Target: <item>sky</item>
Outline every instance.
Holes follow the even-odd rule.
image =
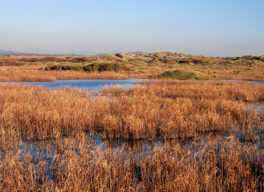
[[[188,54],[216,56],[264,55],[264,0],[259,0],[0,0],[0,49],[27,52],[58,54],[78,54],[91,55],[107,53],[128,52],[151,52],[168,51]]]

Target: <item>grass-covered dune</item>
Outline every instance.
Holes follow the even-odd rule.
[[[112,79],[120,77],[125,78],[159,78],[188,79],[190,74],[192,74],[189,78],[201,79],[232,79],[255,80],[260,80],[264,79],[264,56],[256,56],[226,57],[219,57],[199,56],[165,52],[161,52],[157,53],[127,54],[106,55],[100,56],[13,56],[0,56],[0,81],[32,81],[40,79],[44,81],[49,81],[63,79],[87,79],[94,78],[91,74],[98,73],[102,74],[102,78],[107,78]],[[179,72],[188,76],[182,78],[182,75],[171,75]],[[111,73],[110,76],[104,76],[104,72]],[[73,75],[66,75],[69,70]],[[56,75],[58,71],[61,75]]]

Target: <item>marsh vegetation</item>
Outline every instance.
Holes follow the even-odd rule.
[[[115,79],[138,78],[152,78],[189,79],[229,79],[252,80],[260,80],[264,79],[264,56],[256,56],[228,57],[215,57],[188,55],[176,53],[163,52],[157,53],[127,54],[122,54],[95,56],[22,56],[0,56],[0,81],[52,81],[70,79]]]
[[[263,141],[264,137],[263,127],[264,115],[263,107],[259,107],[264,100],[264,88],[263,84],[249,83],[203,81],[167,81],[148,81],[132,89],[124,89],[118,86],[105,88],[96,93],[91,93],[79,90],[67,89],[61,89],[51,90],[40,87],[36,87],[16,85],[0,85],[0,191],[57,191],[203,191],[263,191],[264,183]],[[93,138],[101,138],[100,142]]]

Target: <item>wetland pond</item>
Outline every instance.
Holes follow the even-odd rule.
[[[54,89],[59,88],[73,88],[84,89],[90,91],[98,91],[102,88],[106,86],[113,86],[117,85],[122,87],[123,88],[133,88],[138,84],[142,83],[145,80],[139,79],[128,79],[124,80],[61,80],[50,82],[9,82],[6,84],[19,84],[33,86],[42,86],[42,87]],[[264,80],[262,81],[243,81],[225,80],[221,80],[217,82],[241,82],[250,83],[254,82],[259,83],[263,83],[264,85]]]
[[[89,91],[98,91],[105,86],[111,86],[118,85],[122,87],[123,88],[134,88],[137,83],[141,83],[143,81],[139,79],[128,79],[126,80],[65,80],[50,82],[19,82],[19,84],[26,85],[41,86],[46,88],[50,88],[54,89],[59,88],[66,88],[64,87],[70,88],[74,88],[85,89]]]
[[[212,139],[219,139],[219,142],[224,145],[231,135],[235,138],[240,141],[241,145],[250,145],[251,141],[247,140],[247,135],[238,130],[236,131],[230,132],[220,138],[214,137],[206,137],[197,141],[192,140],[176,141],[177,140],[169,141],[159,140],[157,139],[153,141],[145,140],[136,141],[114,140],[113,141],[105,140],[99,135],[93,136],[86,135],[81,137],[83,139],[75,138],[63,138],[55,140],[54,139],[42,141],[33,141],[21,140],[10,143],[6,143],[3,139],[0,144],[0,158],[2,161],[10,156],[16,156],[21,162],[26,157],[28,157],[32,163],[37,164],[44,161],[47,166],[46,176],[49,180],[52,174],[52,170],[56,168],[56,159],[57,155],[66,153],[69,148],[77,154],[80,153],[79,149],[80,143],[88,148],[86,150],[94,154],[99,148],[101,151],[112,150],[121,150],[126,153],[132,153],[140,159],[144,156],[151,156],[155,154],[155,149],[164,147],[164,145],[168,145],[175,146],[180,145],[186,148],[186,150],[193,154],[197,153],[203,146]],[[18,84],[26,85],[41,86],[52,89],[65,87],[74,88],[86,89],[89,91],[97,91],[106,86],[119,85],[124,88],[133,88],[137,83],[141,83],[143,80],[135,79],[131,79],[129,80],[70,80],[50,82],[21,82]],[[257,104],[250,104],[248,107],[248,111],[257,110],[263,111],[264,110],[262,102]],[[260,133],[258,139],[253,142],[257,145],[261,153],[263,146],[264,134]],[[257,83],[264,83],[264,81],[257,81]],[[134,177],[140,178],[139,174]]]

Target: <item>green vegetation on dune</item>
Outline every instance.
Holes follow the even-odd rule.
[[[97,63],[93,64],[87,64],[83,65],[79,64],[58,64],[49,66],[44,69],[47,70],[71,70],[82,71],[93,72],[100,71],[98,72],[105,71],[128,71],[129,69],[125,64],[119,63]]]
[[[168,78],[181,80],[194,79],[198,79],[198,78],[197,74],[196,74],[192,72],[186,72],[178,70],[174,70],[176,71],[167,71],[160,75],[158,75],[158,78]]]
[[[193,72],[189,72],[177,70],[173,70],[175,71],[167,71],[157,76],[158,78],[163,79],[170,79],[185,80],[189,79],[204,80],[209,78],[203,75],[199,75]]]
[[[249,55],[238,57],[218,57],[202,56],[188,55],[179,53],[161,52],[156,53],[143,53],[137,54],[119,53],[110,55],[74,57],[66,56],[20,56],[0,57],[0,70],[7,72],[28,70],[30,73],[45,69],[47,71],[68,71],[95,72],[110,71],[118,73],[128,72],[136,78],[162,78],[185,79],[228,79],[251,80],[264,80],[264,56],[255,56]]]

